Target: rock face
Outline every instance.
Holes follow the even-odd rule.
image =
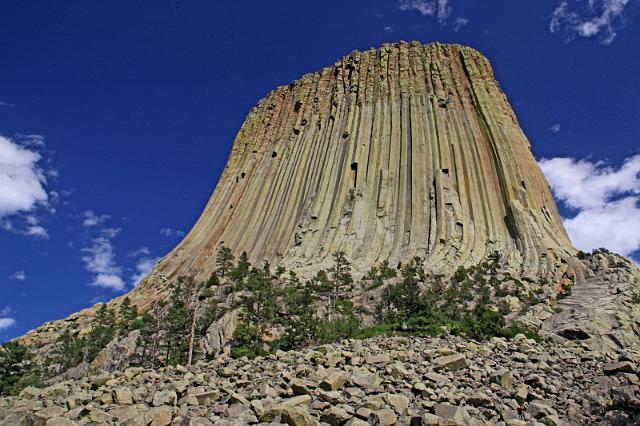
[[[559,263],[567,262],[575,252],[566,235],[547,184],[530,151],[530,146],[493,74],[489,61],[478,52],[465,46],[411,43],[386,44],[379,49],[352,53],[330,66],[271,92],[252,109],[238,132],[226,167],[202,215],[187,236],[155,269],[155,273],[171,277],[187,275],[205,278],[215,269],[215,253],[222,243],[238,254],[246,250],[252,263],[266,261],[302,272],[325,267],[332,253],[343,250],[359,273],[386,259],[392,264],[417,256],[427,258],[427,268],[449,271],[460,265],[475,264],[496,249],[513,263],[519,274],[532,277],[557,272]],[[564,264],[558,273],[567,272]]]

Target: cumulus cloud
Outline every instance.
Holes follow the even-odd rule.
[[[589,0],[588,2],[580,1],[573,1],[575,9],[571,8],[568,1],[562,1],[554,11],[550,20],[549,28],[552,33],[564,33],[569,41],[577,36],[588,38],[597,36],[602,44],[609,45],[615,40],[619,29],[625,25],[625,10],[632,0]]]
[[[121,291],[125,288],[125,284],[122,278],[122,269],[116,262],[112,239],[119,233],[120,229],[114,228],[102,229],[100,236],[96,237],[91,240],[91,245],[82,249],[85,254],[82,259],[85,264],[85,269],[93,275],[93,280],[90,285],[115,291]]]
[[[8,107],[10,108],[14,106],[13,104],[8,102],[0,101],[0,107]]]
[[[549,129],[552,133],[556,133],[560,132],[561,128],[561,125],[557,123],[550,125]]]
[[[0,317],[0,331],[3,331],[11,327],[16,324],[16,322],[14,318],[6,317]]]
[[[10,279],[20,281],[25,281],[27,277],[25,271],[21,270],[19,270],[9,276]]]
[[[95,214],[92,210],[88,210],[83,213],[83,218],[82,227],[93,227],[99,225],[103,223],[111,217],[108,215],[99,215]]]
[[[185,232],[181,230],[169,228],[163,228],[159,231],[162,236],[171,237],[175,236],[179,237],[183,237],[185,234]]]
[[[440,23],[444,23],[450,15],[452,11],[452,8],[449,4],[449,0],[398,0],[397,7],[402,11],[415,11],[425,16],[435,17]]]
[[[630,255],[640,249],[640,154],[626,159],[619,168],[612,167],[603,162],[594,162],[586,159],[562,158],[542,159],[539,163],[549,182],[555,197],[567,207],[576,213],[572,217],[564,218],[563,222],[575,246],[582,250],[589,251],[600,247],[604,247],[625,255]]]
[[[18,213],[31,211],[39,204],[47,203],[46,181],[45,174],[38,164],[42,157],[38,151],[19,144],[4,136],[0,135],[0,218]]]

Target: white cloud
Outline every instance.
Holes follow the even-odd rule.
[[[15,311],[11,308],[12,307],[7,305],[2,309],[0,311],[0,316],[5,317],[13,313]]]
[[[10,108],[14,106],[12,103],[0,101],[0,107],[8,107]]]
[[[92,210],[88,210],[83,213],[84,218],[82,224],[83,227],[91,227],[99,225],[103,223],[111,217],[108,215],[96,215]]]
[[[132,282],[135,288],[151,271],[155,265],[160,259],[159,257],[153,258],[147,257],[143,257],[138,260],[136,267],[136,273],[132,277]]]
[[[566,34],[567,40],[571,40],[577,36],[588,38],[598,36],[602,44],[607,45],[611,44],[615,39],[620,28],[625,25],[625,18],[624,13],[631,0],[590,0],[587,2],[574,2],[579,11],[570,10],[569,1],[562,1],[554,11],[549,26],[549,28],[552,33],[562,32]]]
[[[595,248],[604,247],[628,256],[640,249],[640,154],[626,159],[619,168],[613,168],[602,162],[593,162],[589,160],[578,160],[571,158],[562,158],[542,159],[539,163],[551,186],[555,197],[569,208],[576,211],[575,216],[562,220],[575,246],[582,250],[589,251]]]
[[[40,225],[39,220],[34,216],[30,215],[26,217],[26,222],[27,224],[26,229],[22,232],[26,235],[32,236],[36,238],[43,239],[48,239],[49,237],[47,230],[42,226]]]
[[[93,280],[90,285],[98,287],[110,289],[114,291],[120,291],[124,289],[125,285],[122,275],[122,270],[116,263],[112,240],[117,235],[120,230],[114,228],[102,229],[102,235],[91,240],[91,245],[82,249],[85,254],[82,258],[85,264],[85,269],[94,275]]]
[[[422,15],[425,16],[435,17],[440,23],[444,23],[450,15],[452,10],[451,6],[449,4],[449,0],[398,0],[397,7],[402,11],[416,11]]]
[[[46,204],[48,197],[45,187],[46,183],[45,174],[37,164],[43,156],[36,150],[29,149],[0,134],[0,218],[18,213],[31,211],[39,204]]]
[[[16,322],[14,318],[6,317],[8,318],[0,318],[0,331],[6,330],[16,324]]]
[[[394,30],[393,31],[393,26],[389,25],[384,25],[383,28],[386,32],[393,32]]]
[[[171,236],[183,237],[185,234],[185,232],[177,229],[175,230],[171,228],[163,228],[159,231],[162,236],[173,237]]]
[[[555,123],[550,126],[549,129],[552,133],[557,133],[561,130],[561,126],[559,123]]]
[[[27,277],[25,271],[21,270],[19,270],[9,276],[10,279],[20,281],[25,281]]]
[[[454,31],[458,31],[463,27],[469,24],[470,20],[470,19],[460,16],[458,17],[457,17],[454,23]]]

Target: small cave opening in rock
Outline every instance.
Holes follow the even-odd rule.
[[[271,155],[272,158],[276,158],[278,154],[277,153],[276,151],[273,151]]]
[[[357,183],[358,163],[357,162],[353,162],[351,165],[351,172],[353,184],[354,189],[355,188]]]
[[[244,173],[243,171],[240,176],[242,180],[243,179],[244,179],[246,175],[245,171]]]
[[[585,340],[590,338],[591,336],[587,333],[584,331],[580,329],[575,328],[577,329],[567,328],[569,329],[565,329],[558,332],[559,335],[569,340]]]
[[[442,171],[443,174],[447,174],[448,176],[449,172],[449,169],[447,168],[443,168]]]

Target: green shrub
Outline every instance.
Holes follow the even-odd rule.
[[[0,396],[16,395],[24,388],[28,386],[43,387],[42,378],[42,374],[37,365],[32,360],[32,355],[28,348],[16,342],[12,341],[4,344],[0,347]]]

